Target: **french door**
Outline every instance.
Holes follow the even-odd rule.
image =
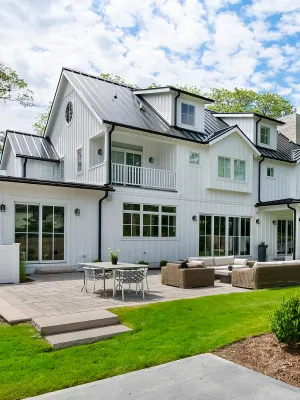
[[[113,182],[130,184],[137,185],[141,185],[141,174],[142,158],[142,154],[126,151],[112,150],[112,163],[118,165],[113,168]]]
[[[278,220],[277,223],[277,254],[280,255],[289,255],[293,254],[293,221],[291,220]]]

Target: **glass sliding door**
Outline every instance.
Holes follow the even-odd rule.
[[[64,261],[64,207],[52,206],[42,206],[42,259],[49,261],[55,260]]]
[[[199,218],[199,256],[211,256],[212,254],[212,244],[211,240],[212,234],[212,216],[206,215],[200,215]]]
[[[278,220],[277,223],[277,254],[280,255],[289,255],[293,254],[293,221],[289,220]]]
[[[239,254],[239,246],[240,226],[240,218],[236,217],[229,217],[228,220],[228,255],[235,255]]]
[[[225,245],[226,241],[226,217],[222,216],[214,216],[214,256],[224,256],[226,253]]]
[[[20,244],[20,252],[25,254],[25,261],[38,261],[39,257],[39,205],[15,204],[15,242]]]

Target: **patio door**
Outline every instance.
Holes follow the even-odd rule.
[[[118,165],[113,165],[113,182],[120,183],[125,183],[135,185],[141,185],[141,171],[140,167],[142,166],[142,156],[140,153],[136,153],[131,151],[122,150],[112,150],[112,163]]]
[[[293,221],[291,220],[278,220],[277,223],[277,255],[292,255],[293,253]]]

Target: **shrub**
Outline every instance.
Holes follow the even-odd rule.
[[[20,282],[24,282],[26,279],[26,266],[25,257],[24,253],[21,253],[20,251],[20,257],[19,268],[20,278]]]
[[[163,267],[167,265],[168,261],[166,260],[161,260],[160,263],[160,267]]]
[[[143,260],[142,260],[138,262],[138,264],[143,265],[148,265],[148,262],[147,262]]]
[[[292,346],[299,342],[300,342],[300,299],[298,296],[294,296],[287,300],[288,301],[283,301],[282,305],[270,316],[270,324],[271,330],[275,335],[279,342]]]

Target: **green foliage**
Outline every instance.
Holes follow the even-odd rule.
[[[135,84],[130,83],[126,81],[122,78],[119,76],[114,74],[104,73],[100,73],[100,78],[113,82],[119,84],[127,86],[133,88],[137,88],[139,87]]]
[[[96,259],[94,260],[92,261],[94,262],[103,262],[100,260]]]
[[[267,245],[266,245],[264,241],[263,241],[259,243],[258,246],[259,247],[263,247],[267,248],[269,246]]]
[[[271,330],[275,335],[278,341],[281,343],[287,344],[288,346],[292,346],[300,342],[300,300],[299,296],[293,296],[288,300],[283,302],[281,306],[270,316],[270,326]]]
[[[138,264],[143,265],[148,265],[148,262],[147,262],[143,260],[142,260],[138,262]]]
[[[166,260],[161,260],[160,263],[160,267],[163,267],[167,265],[168,261]]]
[[[117,259],[118,257],[118,253],[119,255],[120,250],[116,250],[109,248],[108,248],[110,255],[110,257],[111,261]]]
[[[22,252],[20,252],[20,261],[19,265],[20,277],[20,282],[24,282],[26,279],[26,267],[25,254]]]
[[[23,79],[19,78],[17,72],[12,69],[7,67],[2,63],[0,61],[0,101],[5,103],[9,101],[15,101],[26,107],[29,106],[33,106],[33,92],[28,89],[28,85]]]
[[[36,118],[36,122],[33,125],[33,129],[38,135],[43,136],[44,134],[47,122],[50,112],[52,104],[52,102],[50,102],[47,108],[44,113],[42,113]]]
[[[212,88],[207,96],[215,100],[214,104],[210,105],[209,108],[215,111],[225,113],[254,112],[273,118],[277,118],[281,117],[281,112],[283,112],[287,115],[292,113],[292,106],[289,101],[284,99],[277,94],[268,92],[257,93],[252,90],[235,88],[234,90]]]

